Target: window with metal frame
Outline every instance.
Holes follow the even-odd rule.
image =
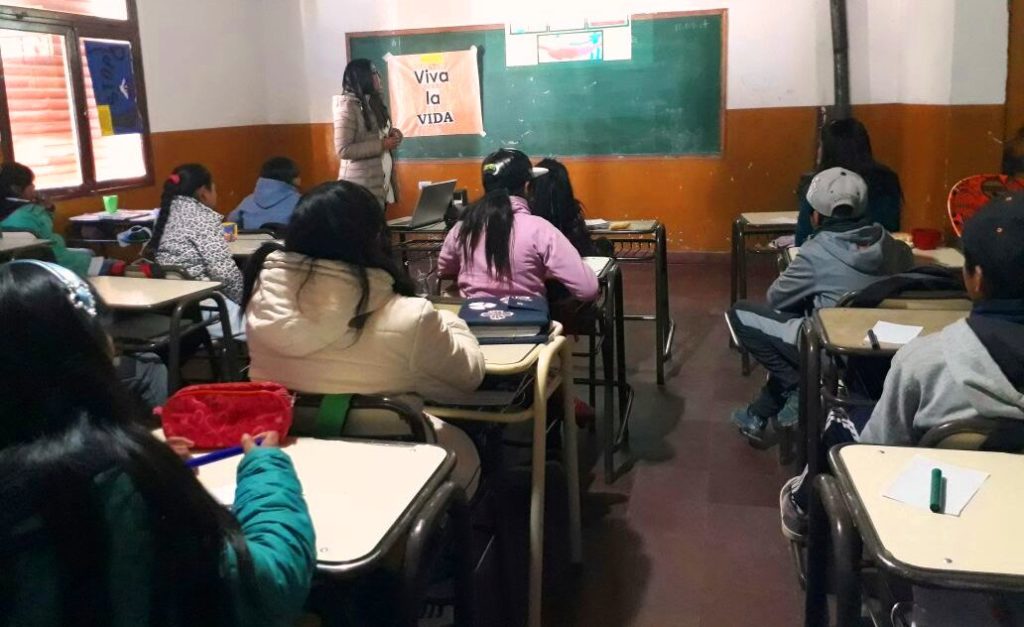
[[[152,168],[136,0],[0,0],[0,150],[5,161],[17,161],[31,167],[36,175],[36,187],[54,198],[66,198],[152,184]]]

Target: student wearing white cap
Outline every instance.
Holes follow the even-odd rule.
[[[831,168],[816,175],[808,188],[807,199],[813,210],[811,218],[816,233],[801,248],[800,253],[768,290],[768,304],[739,301],[728,313],[729,323],[738,341],[770,374],[759,397],[747,407],[733,412],[731,420],[755,446],[768,446],[774,441],[765,434],[771,417],[777,417],[780,425],[788,426],[796,422],[798,414],[799,357],[797,339],[804,316],[813,309],[834,306],[844,294],[860,290],[881,278],[909,270],[913,265],[913,256],[909,247],[891,237],[883,227],[866,217],[867,185],[859,175],[843,168]]]

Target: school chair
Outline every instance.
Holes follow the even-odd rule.
[[[455,624],[467,627],[474,624],[472,617],[474,613],[473,592],[478,574],[477,559],[472,546],[474,531],[471,521],[471,505],[462,488],[448,481],[433,495],[417,516],[410,529],[400,556],[399,580],[397,598],[396,625],[414,627],[426,609],[453,604],[455,610]],[[425,414],[400,398],[368,395],[352,395],[343,426],[329,419],[325,425],[323,418],[330,410],[330,395],[295,393],[292,434],[299,435],[410,442],[425,444],[436,442],[433,426]],[[430,599],[430,576],[449,551],[455,562],[455,582],[451,599]],[[336,596],[340,589],[329,587],[318,592],[320,609],[328,614],[340,611],[338,604],[345,602]],[[472,504],[477,503],[484,491],[482,483]],[[335,432],[325,433],[333,428]]]
[[[861,616],[865,610],[874,624],[886,624],[895,614],[892,609],[911,600],[909,586],[901,582],[892,581],[875,565],[864,558],[862,540],[836,478],[827,473],[816,476],[812,485],[812,500],[823,509],[827,523],[830,560],[833,570],[829,574],[835,596],[836,627],[858,627],[863,624]],[[929,430],[918,443],[918,448],[935,448],[984,451],[1019,454],[1024,453],[1024,422],[1010,419],[976,417],[942,424]]]

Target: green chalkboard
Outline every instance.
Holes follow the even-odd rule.
[[[397,55],[464,50],[476,44],[479,50],[485,136],[408,138],[400,148],[399,159],[450,159],[482,157],[500,146],[515,146],[532,155],[600,156],[605,155],[717,155],[722,151],[724,13],[710,13],[635,19],[632,24],[633,48],[631,61],[592,61],[545,64],[527,67],[505,67],[505,30],[487,26],[479,29],[400,34],[354,34],[349,37],[350,58],[370,58],[380,70],[386,83],[386,53]]]

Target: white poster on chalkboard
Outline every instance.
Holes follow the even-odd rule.
[[[388,89],[393,123],[401,130],[405,137],[424,137],[462,135],[484,135],[477,49],[474,45],[470,50],[408,55],[387,55],[385,59],[388,65]]]
[[[572,19],[560,19],[545,25],[535,23],[509,24],[506,30],[506,67],[533,66],[546,63],[618,61],[632,59],[632,29],[629,17],[612,17],[608,18]]]

